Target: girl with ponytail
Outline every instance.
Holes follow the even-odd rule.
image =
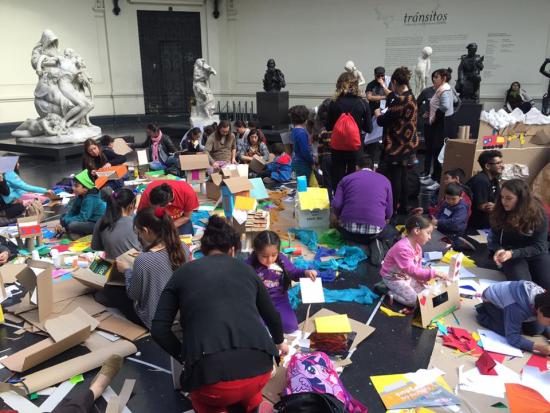
[[[161,294],[165,286],[172,276],[173,272],[187,261],[186,257],[190,257],[189,250],[185,251],[172,219],[163,207],[149,207],[139,211],[134,220],[134,227],[143,246],[143,253],[137,256],[132,267],[122,260],[116,260],[118,270],[125,274],[126,291],[129,298],[134,301],[134,308],[137,315],[146,327],[150,329],[153,317],[156,311]]]
[[[133,216],[136,204],[136,196],[129,188],[123,188],[114,192],[108,187],[101,190],[101,197],[107,204],[105,213],[95,225],[92,240],[92,250],[105,251],[107,259],[114,259],[131,249],[141,250],[141,246],[133,226]]]

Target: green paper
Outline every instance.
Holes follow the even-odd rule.
[[[59,242],[60,245],[68,245],[72,243],[72,241],[66,238],[62,239]]]
[[[507,406],[501,402],[498,402],[492,405],[491,406],[491,407],[498,408],[507,408]]]
[[[151,176],[160,176],[164,175],[164,170],[159,170],[155,171],[152,171],[146,172],[146,175]]]
[[[82,374],[79,374],[69,379],[70,383],[73,384],[77,384],[84,381],[84,378]]]
[[[29,395],[29,399],[32,400],[38,399],[38,397],[39,397],[37,393],[32,393]]]

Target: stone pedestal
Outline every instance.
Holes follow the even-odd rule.
[[[63,135],[51,136],[42,135],[42,136],[22,137],[16,136],[16,142],[29,143],[46,144],[50,145],[69,144],[83,143],[86,139],[91,138],[95,139],[101,137],[101,128],[93,125],[94,126],[79,126],[71,127],[68,133]]]
[[[219,124],[220,120],[219,115],[213,115],[212,117],[208,117],[202,116],[197,113],[196,107],[192,107],[191,110],[190,118],[189,120],[191,127],[198,127],[203,128],[210,125],[215,122]]]
[[[289,103],[289,95],[288,91],[284,91],[280,92],[256,92],[257,113],[260,126],[264,128],[275,129],[281,129],[288,125],[290,122],[288,115]]]
[[[456,132],[458,132],[458,127],[464,125],[470,125],[470,136],[475,139],[478,135],[480,119],[480,115],[483,108],[482,104],[469,101],[463,101],[458,112],[455,113],[454,118],[454,124],[456,127]],[[457,133],[454,133],[453,137],[457,137]]]

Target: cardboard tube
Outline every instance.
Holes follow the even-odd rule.
[[[41,390],[67,380],[76,375],[84,373],[99,367],[112,355],[115,354],[125,357],[137,352],[136,346],[131,342],[124,340],[118,340],[110,345],[64,362],[28,375],[24,377],[24,382],[30,394]]]

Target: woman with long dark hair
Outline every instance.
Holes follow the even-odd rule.
[[[216,411],[253,412],[262,402],[262,389],[269,380],[274,358],[288,354],[288,346],[284,341],[281,320],[262,282],[251,267],[234,258],[240,247],[240,236],[222,217],[211,216],[201,241],[201,250],[205,257],[186,264],[176,271],[164,290],[151,329],[152,338],[174,358],[186,365],[181,378],[182,388],[189,393],[194,409],[197,413]],[[171,328],[178,311],[183,332],[183,342],[176,337]]]
[[[378,125],[384,127],[383,144],[383,150],[380,171],[391,181],[393,194],[393,211],[402,214],[407,214],[408,192],[408,170],[407,163],[412,152],[418,145],[418,138],[416,133],[417,117],[417,104],[409,84],[411,73],[407,67],[398,67],[393,73],[391,79],[391,86],[392,92],[387,99],[388,103],[386,112],[382,114],[379,108],[375,110]]]
[[[504,273],[509,280],[531,280],[550,291],[550,258],[547,239],[548,229],[548,218],[542,204],[532,193],[527,183],[519,179],[512,179],[503,183],[490,219],[491,229],[488,248],[494,253],[493,258],[497,266],[501,266]]]
[[[101,168],[120,165],[126,162],[126,157],[122,155],[117,155],[113,150],[103,150],[101,146],[93,139],[87,139],[84,143],[84,150],[82,166],[86,169],[94,181],[97,177],[96,171]],[[109,180],[106,185],[110,187],[114,190],[116,190],[123,187],[124,179],[119,179],[117,180]]]
[[[235,135],[230,130],[230,125],[228,121],[222,120],[217,126],[216,131],[209,136],[205,145],[205,150],[208,154],[211,165],[215,168],[220,168],[229,163],[236,164],[236,156],[237,148]]]
[[[176,269],[183,265],[186,261],[186,255],[173,221],[163,207],[141,209],[134,219],[134,226],[143,245],[143,252],[136,257],[132,268],[123,260],[117,260],[116,264],[119,271],[125,273],[125,284],[128,297],[134,301],[134,308],[137,315],[146,327],[150,328],[162,291]]]
[[[506,93],[505,98],[504,109],[509,112],[512,112],[515,108],[520,108],[524,114],[531,110],[533,101],[521,87],[520,82],[514,81],[510,86]]]
[[[132,190],[127,188],[123,188],[117,191],[111,191],[107,189],[102,190],[102,198],[106,203],[106,209],[105,213],[96,224],[94,229],[91,246],[94,250],[105,251],[107,259],[114,259],[132,248],[140,251],[141,247],[137,235],[134,230],[133,220],[133,216],[136,205],[136,197]]]

